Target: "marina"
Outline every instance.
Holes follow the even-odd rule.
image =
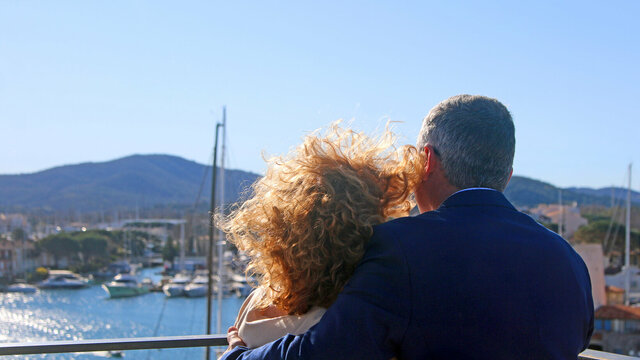
[[[41,289],[34,293],[0,293],[0,341],[4,343],[67,340],[75,340],[190,335],[204,334],[206,323],[206,298],[168,297],[162,292],[150,292],[137,296],[117,298],[111,298],[98,284],[76,289]],[[187,348],[185,349],[164,349],[125,351],[121,353],[124,359],[182,359],[203,358],[205,348]],[[119,355],[104,351],[100,352],[65,354],[54,354],[6,357],[25,359],[103,359]],[[244,299],[236,296],[222,298],[221,321],[224,330],[232,324]],[[155,283],[161,281],[160,268],[147,268],[140,271],[136,278],[139,282],[144,278],[149,278]],[[217,313],[214,302],[212,314],[215,322]]]

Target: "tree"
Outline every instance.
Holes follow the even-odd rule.
[[[39,244],[42,249],[53,256],[54,258],[55,267],[58,267],[58,262],[60,258],[66,256],[71,257],[77,254],[80,248],[78,241],[66,233],[58,233],[60,234],[51,235],[40,240]]]
[[[624,241],[625,225],[613,222],[610,229],[610,220],[599,220],[579,228],[575,233],[573,238],[576,243],[594,243],[607,245],[607,248],[603,249],[606,254],[613,250],[624,253]],[[632,228],[630,232],[631,238],[631,249],[637,249],[640,245],[640,233]],[[605,239],[609,230],[609,240],[608,244],[604,244]]]
[[[558,224],[554,223],[552,223],[542,222],[544,223],[540,223],[548,229],[556,233],[558,233]]]
[[[78,241],[80,245],[80,251],[83,256],[83,262],[86,263],[93,258],[102,257],[107,254],[108,240],[104,237],[99,235],[93,234],[88,234],[83,236],[78,237]]]
[[[25,240],[26,239],[26,235],[25,231],[21,228],[14,228],[11,233],[11,238],[14,240],[12,241],[20,242]]]

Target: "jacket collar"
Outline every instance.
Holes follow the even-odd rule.
[[[472,189],[464,189],[453,194],[443,202],[440,208],[446,208],[462,206],[496,206],[505,207],[514,210],[516,210],[514,206],[507,200],[503,193],[496,190],[484,188],[476,188]]]

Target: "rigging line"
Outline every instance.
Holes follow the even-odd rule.
[[[231,151],[232,147],[229,142],[229,138],[227,136],[226,140],[225,153],[225,160],[226,160],[228,165],[227,165],[225,170],[234,169],[238,169],[238,162],[236,157],[235,156],[236,154]]]
[[[607,250],[613,245],[609,243],[611,232],[613,225],[614,221],[617,216],[619,208],[618,200],[619,200],[615,195],[614,197],[613,211],[610,218],[610,220],[609,225],[605,236],[604,243],[604,247],[605,253],[609,251]],[[615,188],[614,190],[614,195],[615,193]]]
[[[191,218],[188,222],[188,230],[191,235],[190,235],[193,239],[193,241],[196,241],[196,238],[194,234],[193,227],[193,220],[194,215],[197,211],[197,207],[200,200],[206,178],[209,172],[209,166],[205,165],[199,188],[198,193],[191,212]],[[210,155],[208,161],[209,164],[213,156],[214,155]],[[200,247],[197,244],[196,247]],[[193,245],[192,248],[193,251]]]
[[[169,297],[165,296],[161,310],[153,333],[153,337],[156,337],[161,323],[166,306],[168,298]],[[147,360],[148,360],[151,355],[152,350],[149,350],[147,354]],[[158,349],[159,352],[162,349]]]
[[[197,204],[199,203],[200,199],[203,189],[205,180],[209,173],[209,166],[205,164],[205,167],[201,181],[198,193],[194,204],[194,208],[193,211],[195,212],[197,208]],[[211,155],[210,154],[208,163],[211,163],[213,155]]]
[[[615,229],[612,241],[611,247],[614,248],[621,225],[622,227],[621,223],[623,220],[624,219],[620,219],[620,222],[617,222],[617,225]],[[620,215],[623,216],[622,212]]]
[[[191,319],[190,334],[193,334],[194,329],[193,329],[195,321],[196,305],[196,301],[192,301],[192,310]]]
[[[196,304],[196,301],[191,301],[192,305],[192,308],[190,330],[189,334],[193,334],[194,333],[193,329],[195,320]],[[183,359],[187,359],[187,357],[189,354],[189,353],[185,351]]]
[[[618,212],[618,201],[622,201],[616,194],[617,189],[614,187],[612,188],[613,194],[613,212],[611,215],[610,222],[605,236],[603,249],[606,255],[610,250],[615,242],[615,237],[611,240],[612,242],[610,245],[609,242],[611,231],[613,224]],[[624,176],[622,182],[622,188],[624,185]],[[617,228],[615,234],[617,235]]]
[[[617,215],[617,214],[619,207],[616,205],[613,209],[613,210],[608,227],[605,237],[604,242],[604,246],[603,246],[605,253],[608,253],[612,244],[612,242],[610,245],[610,239],[611,231],[613,226],[614,220]]]

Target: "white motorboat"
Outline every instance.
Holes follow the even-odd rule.
[[[205,275],[197,275],[189,284],[185,286],[184,291],[185,296],[190,297],[201,297],[206,296],[208,288],[208,277]]]
[[[162,289],[166,296],[170,297],[174,297],[183,296],[185,287],[190,281],[190,277],[185,274],[179,273],[167,284],[164,285]]]
[[[6,292],[27,293],[34,293],[38,290],[35,286],[23,283],[17,283],[15,284],[10,285],[6,288]]]
[[[250,294],[253,289],[252,287],[245,282],[233,282],[231,285],[231,291],[238,297],[246,297]]]
[[[39,283],[38,287],[42,289],[77,289],[86,287],[89,283],[88,279],[84,278],[79,275],[67,270],[51,270],[47,279]]]
[[[113,280],[108,283],[102,285],[103,289],[109,294],[110,298],[130,297],[148,293],[150,289],[149,286],[139,282],[135,277],[127,274],[119,274],[114,277]]]
[[[237,295],[235,296],[242,297],[246,297],[250,294],[253,289],[247,282],[247,278],[245,276],[237,274],[232,274],[231,277],[232,282],[231,285],[231,291]]]

